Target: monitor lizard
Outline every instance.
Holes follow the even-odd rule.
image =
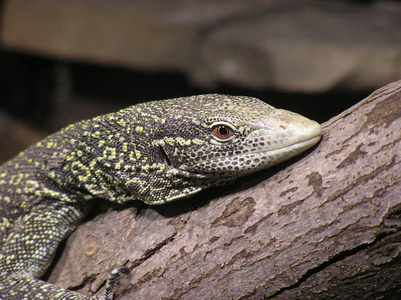
[[[98,198],[120,203],[136,199],[150,205],[164,203],[188,197],[206,188],[229,183],[239,177],[271,166],[296,155],[317,143],[321,135],[321,129],[319,124],[295,113],[273,107],[256,98],[210,94],[143,103],[115,112],[71,125],[34,145],[0,167],[0,299],[6,300],[23,299],[88,299],[111,300],[120,275],[128,270],[122,267],[112,271],[107,282],[105,294],[91,298],[39,280],[50,264],[58,246],[81,222]]]

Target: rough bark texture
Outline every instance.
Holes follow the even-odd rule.
[[[241,180],[238,185],[201,194],[195,198],[159,207],[147,207],[137,203],[130,207],[116,208],[85,223],[69,238],[64,252],[50,275],[50,280],[64,287],[75,287],[82,293],[90,294],[99,289],[112,268],[124,264],[132,268],[131,274],[122,278],[117,299],[365,299],[398,299],[401,295],[401,165],[401,81],[385,86],[345,112],[323,124],[323,138],[320,144],[308,153],[274,169]],[[216,191],[227,195],[215,199]]]

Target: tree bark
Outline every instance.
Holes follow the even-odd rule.
[[[240,179],[236,186],[208,191],[193,198],[158,207],[148,207],[138,203],[122,208],[115,207],[80,226],[68,240],[62,254],[50,275],[49,281],[67,288],[72,287],[87,295],[104,291],[102,285],[113,268],[122,265],[132,268],[131,274],[122,277],[117,299],[374,299],[378,298],[397,299],[401,296],[401,165],[401,80],[378,90],[361,102],[323,124],[323,138],[319,145],[307,153],[277,167],[250,177]]]

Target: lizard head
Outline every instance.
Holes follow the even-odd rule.
[[[171,114],[166,115],[164,125],[160,127],[162,131],[152,143],[160,147],[166,163],[177,169],[191,173],[208,174],[212,177],[237,177],[266,168],[297,155],[318,142],[321,134],[321,128],[318,123],[293,112],[275,108],[255,98],[239,96],[211,95],[203,95],[201,96],[173,99],[164,103],[170,107],[174,107]],[[165,108],[167,114],[169,108]]]
[[[295,113],[275,108],[255,98],[209,94],[140,104],[102,118],[100,123],[114,123],[113,129],[118,133],[104,133],[105,136],[119,137],[122,142],[118,148],[109,150],[96,148],[99,153],[95,155],[99,164],[95,166],[95,173],[101,170],[111,170],[107,178],[113,178],[111,186],[118,186],[121,191],[126,191],[127,197],[137,198],[149,204],[159,204],[184,198],[208,187],[225,184],[241,176],[266,168],[297,155],[318,142],[321,134],[321,129],[319,124]],[[128,201],[119,196],[121,202]]]
[[[208,186],[225,184],[238,177],[266,168],[295,156],[318,142],[321,135],[321,128],[318,123],[293,112],[275,108],[258,99],[249,97],[220,95],[210,94],[148,103],[144,111],[147,116],[152,110],[153,114],[146,123],[152,125],[157,117],[157,126],[148,129],[152,134],[152,149],[165,166],[164,170],[165,176],[170,177],[170,183],[182,184],[181,189],[195,192]],[[182,197],[181,193],[177,198]]]

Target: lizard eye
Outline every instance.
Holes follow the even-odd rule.
[[[232,132],[231,128],[225,125],[217,125],[213,127],[214,134],[220,139],[226,139],[230,137]]]
[[[226,142],[231,140],[234,136],[233,134],[235,129],[232,128],[232,126],[230,126],[224,122],[218,122],[220,123],[215,123],[211,126],[213,133],[213,137],[216,141],[221,142]]]

